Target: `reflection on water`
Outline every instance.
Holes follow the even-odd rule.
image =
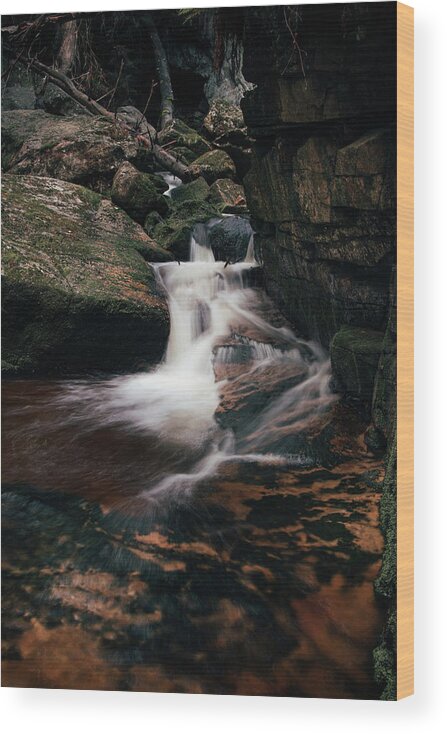
[[[371,654],[381,627],[381,612],[374,597],[373,581],[379,570],[382,540],[378,525],[378,502],[383,466],[366,453],[359,425],[329,391],[329,363],[319,346],[299,340],[267,311],[272,307],[248,284],[247,275],[255,265],[252,242],[245,261],[232,265],[215,262],[203,228],[191,244],[191,262],[158,265],[157,274],[170,299],[171,331],[165,361],[153,372],[104,380],[56,381],[18,380],[3,385],[4,574],[4,679],[5,685],[368,698],[376,697]],[[343,445],[337,461],[303,460],[303,439],[313,441],[320,430],[331,444]]]

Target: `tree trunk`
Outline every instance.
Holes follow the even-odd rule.
[[[60,25],[61,41],[55,65],[58,70],[65,74],[67,74],[71,68],[75,59],[77,44],[77,24],[76,20],[73,20]]]
[[[174,96],[171,81],[169,67],[165,51],[156,27],[152,19],[148,16],[147,20],[156,62],[158,76],[160,88],[161,100],[161,129],[173,121],[174,117],[173,112],[173,108]]]

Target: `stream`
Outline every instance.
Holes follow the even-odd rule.
[[[130,375],[76,380],[14,380],[4,385],[4,447],[3,480],[13,520],[8,524],[11,578],[6,580],[12,623],[6,608],[6,638],[19,655],[11,657],[9,676],[31,685],[108,688],[194,692],[374,698],[377,690],[372,676],[372,654],[383,620],[372,586],[379,569],[382,540],[377,521],[382,464],[368,455],[361,441],[362,426],[331,390],[329,357],[318,344],[298,338],[254,281],[256,263],[252,237],[241,262],[216,261],[208,239],[213,221],[193,229],[189,261],[153,264],[159,286],[167,292],[172,327],[164,359],[155,369]],[[326,442],[337,455],[337,461],[323,453]],[[26,574],[27,584],[13,584],[17,574]],[[179,182],[171,180],[168,196]]]

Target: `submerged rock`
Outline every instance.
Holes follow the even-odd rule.
[[[3,193],[3,357],[7,374],[81,373],[86,371],[132,369],[147,362],[156,363],[163,354],[169,330],[169,313],[165,297],[158,289],[154,274],[143,260],[169,260],[169,255],[146,235],[142,229],[107,200],[85,188],[53,179],[5,174],[2,181]]]
[[[150,212],[155,211],[162,215],[168,213],[169,207],[167,198],[161,194],[168,188],[161,178],[138,171],[129,161],[121,164],[113,179],[111,193],[112,201],[118,205],[134,219],[143,224],[146,217]]]

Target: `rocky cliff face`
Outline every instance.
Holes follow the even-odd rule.
[[[257,87],[243,98],[244,117],[255,140],[252,168],[244,180],[248,202],[257,230],[256,245],[265,265],[266,287],[304,335],[318,338],[327,346],[343,324],[383,331],[387,322],[389,281],[395,246],[395,229],[394,40],[391,36],[393,5],[383,3],[351,6],[339,5],[325,7],[324,18],[317,7],[257,9],[256,26],[247,36],[244,73]]]
[[[245,44],[244,76],[257,86],[241,102],[249,135],[254,139],[252,165],[244,180],[247,202],[253,218],[256,252],[263,262],[266,289],[299,332],[330,347],[333,372],[337,389],[360,406],[372,422],[366,437],[370,449],[379,453],[387,448],[387,474],[382,503],[382,525],[387,546],[377,590],[390,601],[391,608],[382,643],[376,653],[376,674],[386,698],[394,696],[394,646],[395,625],[392,608],[395,590],[395,452],[393,445],[396,400],[395,297],[396,206],[395,98],[395,3],[367,3],[344,5],[311,6],[251,9]]]

